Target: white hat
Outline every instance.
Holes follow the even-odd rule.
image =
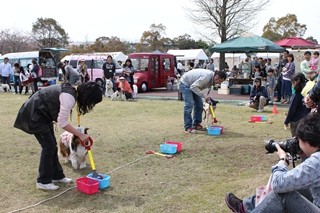
[[[126,79],[122,76],[118,79],[120,80],[124,80]]]

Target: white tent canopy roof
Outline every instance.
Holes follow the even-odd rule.
[[[208,60],[208,57],[202,49],[190,49],[186,50],[168,50],[167,53],[171,54],[175,56],[176,56],[177,60]]]
[[[106,59],[108,55],[111,55],[114,60],[114,61],[118,62],[116,61],[121,61],[123,62],[129,57],[121,52],[96,52],[98,53],[94,53],[94,55],[101,56]]]
[[[235,54],[231,53],[225,53],[225,58],[239,58],[243,59],[247,58],[246,54],[244,53],[233,53]],[[211,58],[220,58],[220,53],[215,52],[215,54],[214,52],[211,56]]]

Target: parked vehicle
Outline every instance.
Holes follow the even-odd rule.
[[[88,69],[88,73],[91,81],[94,81],[102,85],[103,81],[103,76],[104,72],[103,71],[102,66],[105,60],[105,57],[94,54],[84,54],[80,55],[71,55],[68,57],[69,61],[69,64],[73,66],[73,68],[78,69],[80,60],[83,59],[84,59]],[[116,68],[117,73],[121,73],[122,72],[122,68],[116,63],[115,63],[117,67]]]
[[[5,54],[0,57],[0,63],[2,63],[5,57],[9,58],[9,62],[13,67],[14,63],[18,63],[26,69],[28,64],[32,64],[32,59],[36,59],[42,70],[42,74],[41,78],[44,80],[48,80],[48,85],[51,84],[56,84],[56,83],[58,79],[58,73],[56,65],[56,62],[52,53],[49,49],[43,49],[39,51],[22,52],[10,53]],[[13,82],[13,74],[11,77],[11,82]],[[46,85],[39,85],[42,86],[48,86]]]
[[[175,56],[171,54],[163,53],[133,53],[128,55],[128,58],[130,58],[135,69],[134,78],[134,82],[140,92],[145,92],[152,88],[156,88],[165,87],[168,80],[168,78],[174,78],[174,72],[176,63],[175,60]]]

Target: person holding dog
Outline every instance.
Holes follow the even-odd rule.
[[[277,153],[279,160],[277,164],[272,167],[271,188],[269,191],[260,203],[256,203],[256,199],[260,200],[255,195],[247,197],[242,200],[237,197],[232,193],[227,193],[225,200],[228,207],[234,212],[242,213],[251,212],[265,213],[288,212],[288,213],[295,212],[313,213],[320,212],[320,168],[320,115],[312,113],[300,120],[295,132],[300,148],[307,157],[307,159],[302,162],[291,170],[289,170],[287,156],[286,152],[276,143]],[[305,190],[309,190],[312,196],[310,198],[308,193],[305,193]]]
[[[203,98],[206,102],[210,102],[211,100],[209,95],[202,92],[205,89],[209,88],[215,84],[219,84],[226,80],[226,76],[225,72],[220,71],[212,72],[211,70],[203,69],[192,69],[184,74],[181,79],[179,84],[179,88],[182,94],[184,102],[184,126],[185,132],[189,133],[193,133],[197,130],[201,130],[203,129],[201,125],[202,121],[203,103]],[[191,114],[194,110],[193,118]]]
[[[57,151],[57,142],[55,136],[53,123],[57,122],[60,127],[65,130],[76,136],[85,143],[89,140],[89,136],[76,130],[68,121],[72,108],[77,105],[77,111],[80,115],[84,115],[92,110],[96,104],[102,101],[102,92],[99,85],[95,82],[86,82],[75,88],[70,83],[64,83],[60,85],[53,85],[49,87],[46,87],[34,93],[22,106],[19,111],[13,127],[15,127],[29,134],[33,134],[35,136],[42,148],[39,169],[39,175],[37,179],[36,186],[38,189],[49,190],[55,190],[59,189],[59,186],[55,185],[56,182],[69,183],[73,182],[72,179],[65,177],[63,170],[59,162]]]

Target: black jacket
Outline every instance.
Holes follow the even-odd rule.
[[[76,89],[67,83],[63,84],[50,86],[42,89],[33,94],[22,106],[19,111],[16,119],[14,125],[14,127],[19,129],[25,132],[30,134],[34,134],[49,131],[53,121],[57,121],[58,114],[60,110],[60,104],[59,97],[61,92],[69,93],[74,97],[76,97]]]

